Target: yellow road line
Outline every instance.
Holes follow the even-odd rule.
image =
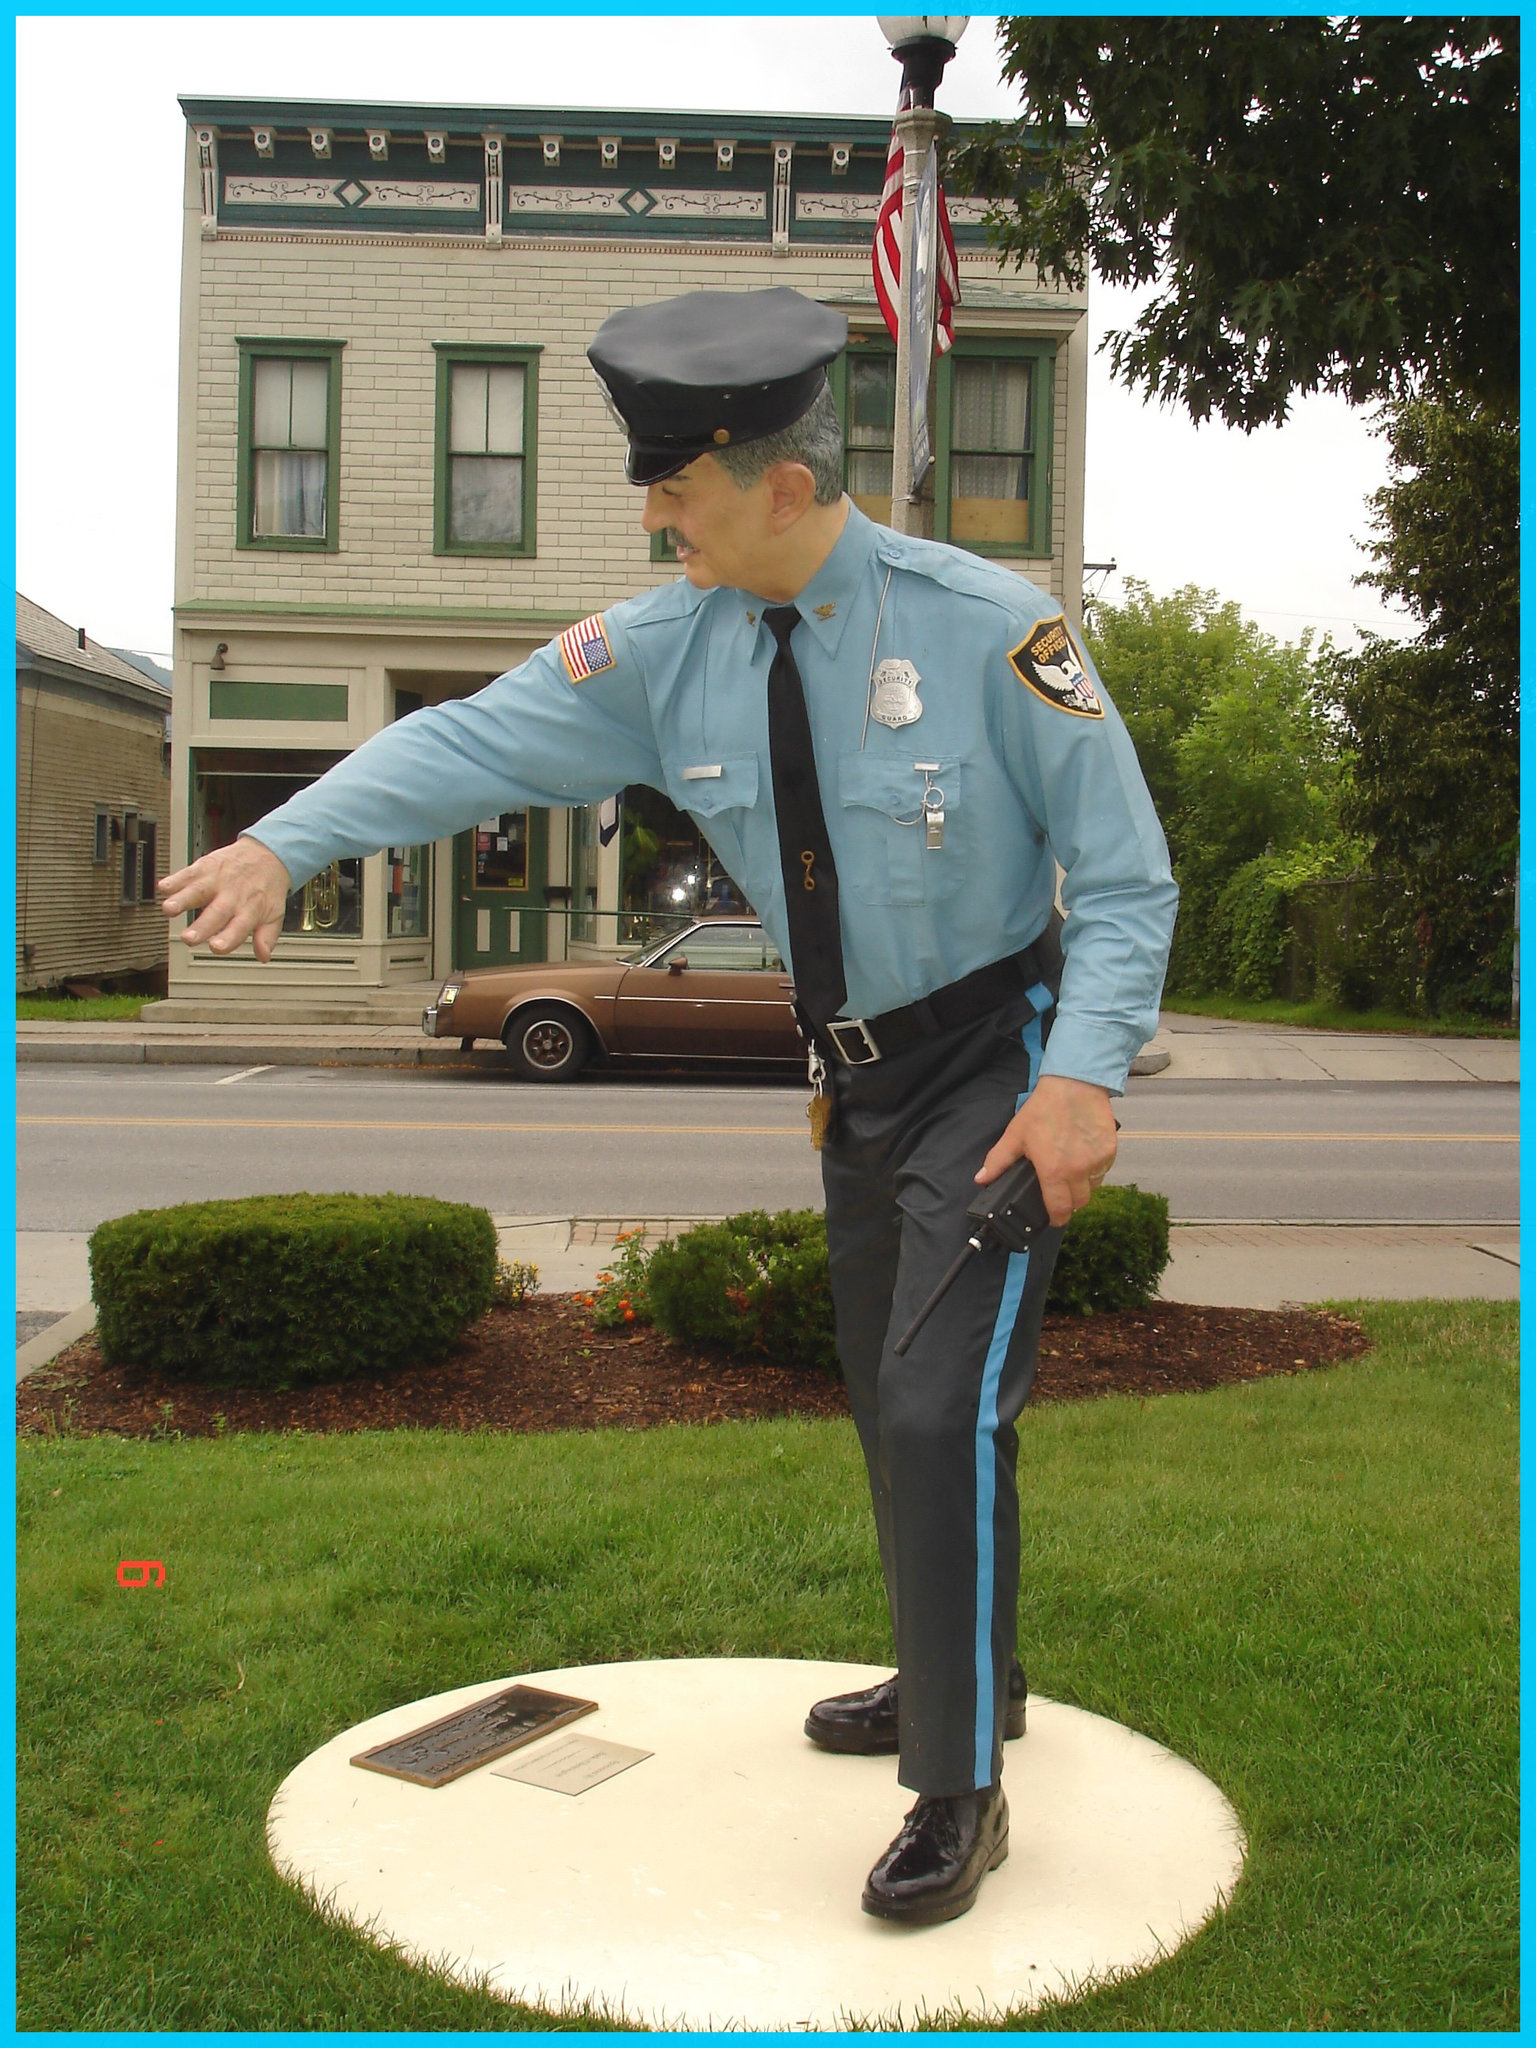
[[[225,1130],[262,1129],[333,1131],[430,1131],[568,1135],[616,1135],[805,1136],[804,1122],[775,1126],[527,1121],[369,1120],[298,1118],[250,1118],[55,1116],[25,1115],[17,1118],[18,1125],[151,1129],[188,1128]],[[1299,1143],[1511,1145],[1519,1143],[1519,1134],[1464,1133],[1166,1130],[1121,1131],[1121,1144],[1135,1140]]]

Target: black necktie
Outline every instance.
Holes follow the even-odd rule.
[[[770,759],[797,1002],[818,1027],[837,1015],[846,997],[840,930],[837,875],[818,787],[810,726],[801,677],[788,642],[801,614],[792,605],[764,609],[763,617],[775,639],[776,649],[769,672],[767,698]]]

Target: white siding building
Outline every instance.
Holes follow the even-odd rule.
[[[678,573],[639,525],[640,494],[622,481],[622,445],[584,356],[593,331],[614,307],[688,291],[790,285],[847,312],[854,337],[833,385],[850,430],[849,489],[875,517],[888,517],[894,354],[874,301],[869,255],[890,127],[868,119],[189,100],[182,318],[171,853],[177,862],[223,842],[399,714],[480,688],[577,618]],[[708,851],[657,792],[629,791],[619,836],[602,849],[592,812],[508,813],[430,848],[399,847],[339,867],[296,896],[272,967],[172,949],[170,1014],[355,1019],[409,1016],[447,970],[632,941],[678,875],[704,898]],[[1083,298],[1000,277],[973,203],[952,205],[962,284],[956,344],[936,376],[933,532],[1016,567],[1079,609],[1086,334]]]

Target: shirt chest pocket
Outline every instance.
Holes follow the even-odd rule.
[[[750,808],[756,801],[758,790],[758,762],[755,755],[736,756],[714,763],[681,763],[669,759],[664,765],[668,797],[676,807],[704,818],[734,809]]]
[[[847,853],[838,855],[839,888],[860,901],[901,906],[938,904],[956,891],[964,873],[960,847],[961,765],[953,759],[915,759],[883,754],[844,754],[839,761],[839,799]]]

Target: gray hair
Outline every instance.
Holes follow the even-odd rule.
[[[810,470],[815,481],[815,501],[823,506],[838,502],[843,492],[843,433],[829,386],[825,382],[809,410],[788,426],[761,438],[709,451],[739,490],[749,490],[770,467],[779,462],[799,463]]]

